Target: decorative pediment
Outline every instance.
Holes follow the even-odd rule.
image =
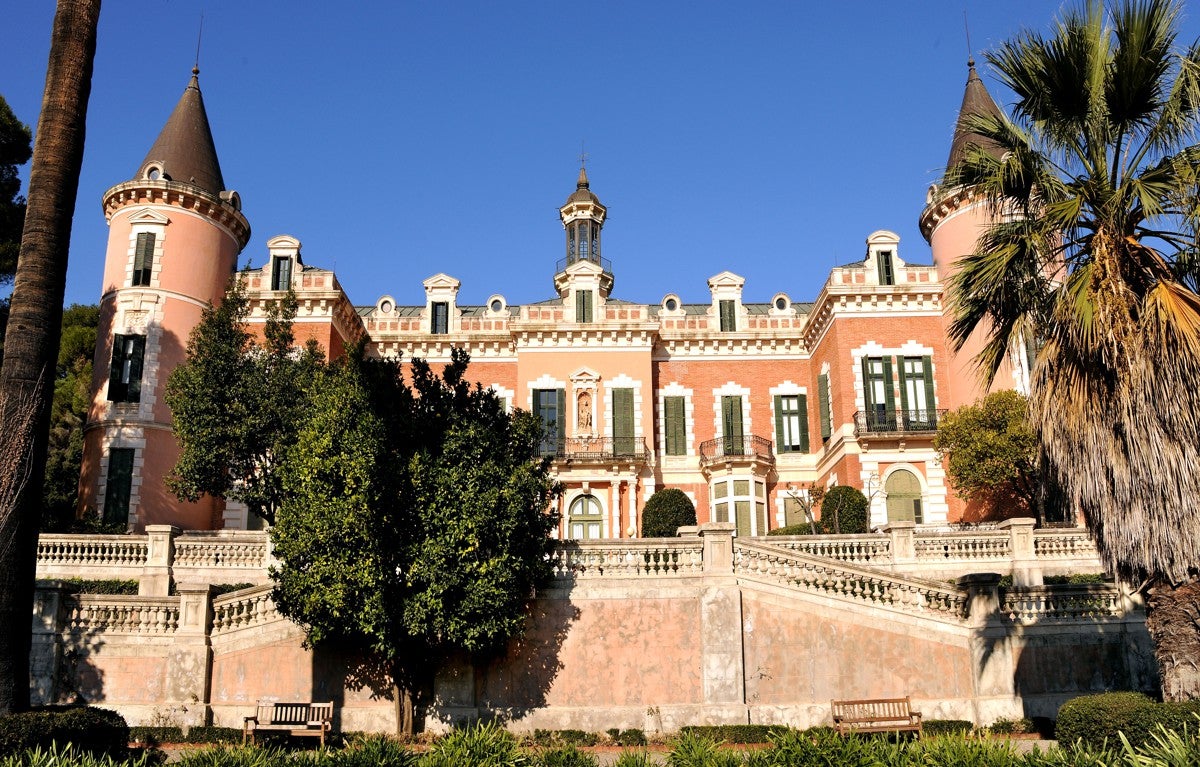
[[[599,373],[587,367],[581,367],[575,371],[570,375],[570,379],[574,384],[597,383],[601,377]]]
[[[746,279],[730,271],[724,271],[708,279],[708,284],[711,290],[722,288],[732,288],[741,289],[744,285]]]
[[[129,220],[131,224],[146,224],[167,225],[170,219],[160,211],[152,208],[142,208],[133,211],[129,216]]]
[[[460,281],[444,273],[439,273],[430,277],[423,281],[423,285],[427,293],[438,292],[457,292],[461,285]]]

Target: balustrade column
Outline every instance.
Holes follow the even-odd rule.
[[[144,596],[167,596],[170,592],[174,554],[174,538],[180,534],[180,528],[170,525],[147,525],[146,532],[148,537],[147,556],[139,582],[138,593]]]
[[[166,701],[182,711],[183,724],[187,726],[203,726],[209,723],[209,711],[212,664],[211,633],[213,614],[211,584],[186,583],[179,585],[180,601],[179,624],[167,658]]]
[[[916,563],[915,536],[915,523],[911,521],[893,521],[884,526],[883,530],[889,534],[891,539],[890,543],[893,572],[900,565]]]
[[[704,583],[700,603],[701,657],[697,659],[702,681],[704,720],[718,722],[746,721],[742,609],[742,594],[733,573],[733,535],[736,525],[729,523],[709,523],[699,527],[703,550]]]
[[[969,640],[973,670],[975,721],[985,722],[1003,718],[1015,719],[1024,715],[1021,703],[1016,693],[1013,636],[1001,619],[1001,605],[999,593],[1000,574],[995,573],[975,573],[957,579],[957,587],[967,591],[968,622],[971,633]]]
[[[1037,560],[1034,542],[1034,532],[1035,520],[1031,518],[1013,518],[1002,521],[997,527],[1001,530],[1008,530],[1010,537],[1010,548],[1012,559],[1012,572],[1014,586],[1022,587],[1043,585],[1043,576],[1041,566]]]

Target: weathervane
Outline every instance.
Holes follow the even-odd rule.
[[[581,152],[579,156],[581,165],[581,168],[586,168],[586,162],[588,158],[588,154],[585,150],[585,142],[581,139]]]

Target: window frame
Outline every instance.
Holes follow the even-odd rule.
[[[118,447],[109,449],[104,506],[102,517],[105,524],[123,524],[128,525],[132,494],[132,481],[136,452],[135,448]]]
[[[140,403],[140,392],[144,363],[146,336],[138,334],[114,334],[107,397],[108,401],[120,403]]]
[[[154,262],[154,255],[157,237],[155,233],[143,231],[136,234],[134,261],[131,279],[131,286],[137,287],[150,285]]]
[[[776,453],[809,453],[809,440],[807,395],[803,393],[774,395],[776,437]]]
[[[443,335],[449,334],[449,302],[441,301],[436,301],[430,303],[430,334]]]

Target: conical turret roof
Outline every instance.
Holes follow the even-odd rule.
[[[583,201],[591,202],[599,204],[599,200],[597,196],[590,191],[590,184],[586,172],[586,168],[581,166],[580,172],[577,182],[577,189],[568,197],[567,204],[574,202]]]
[[[1003,114],[990,95],[975,68],[975,62],[972,57],[968,62],[969,72],[962,103],[946,167],[948,171],[963,159],[968,145],[976,145],[990,152],[999,154],[999,148],[994,142],[969,130],[967,123],[968,117],[988,115],[1002,118]]]
[[[193,68],[190,82],[142,164],[143,172],[149,163],[160,164],[162,173],[168,180],[192,184],[214,195],[219,195],[225,188],[201,92],[198,83],[198,69]]]

